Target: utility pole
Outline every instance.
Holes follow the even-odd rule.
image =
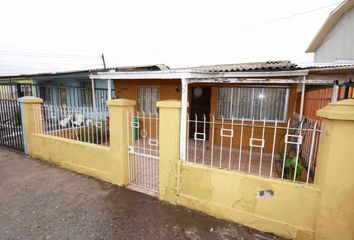
[[[107,69],[106,66],[104,55],[102,52],[101,57],[103,62],[103,66],[105,70]]]
[[[108,100],[112,99],[112,84],[110,79],[107,79],[107,85],[108,83],[107,87],[109,89],[107,89],[108,91],[107,94],[108,92],[107,96]],[[104,70],[107,70],[105,60],[104,55],[102,52],[101,57],[103,62]]]

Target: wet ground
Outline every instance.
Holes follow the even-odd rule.
[[[19,153],[0,148],[0,239],[120,239],[148,239],[164,240],[173,239],[200,240],[205,239],[211,240],[262,239],[281,239],[269,234],[259,232],[255,230],[211,217],[199,212],[161,202],[155,198],[59,168],[41,161],[32,159]]]

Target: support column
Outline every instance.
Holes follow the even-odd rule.
[[[300,121],[303,120],[303,116],[304,102],[306,87],[305,83],[302,83],[301,86],[301,99],[300,108],[299,119]]]
[[[96,110],[96,103],[95,88],[95,81],[92,77],[91,82],[92,94],[92,98],[93,104],[92,102],[93,106],[92,104],[94,110]]]
[[[116,158],[114,169],[117,169],[117,173],[112,176],[114,183],[115,183],[121,186],[124,186],[128,184],[128,125],[129,121],[128,117],[128,113],[134,112],[134,107],[136,104],[136,102],[132,100],[122,99],[117,99],[113,100],[109,100],[106,102],[108,106],[109,110],[110,124],[110,145],[112,153]]]
[[[331,102],[334,102],[338,100],[339,86],[337,82],[333,85],[333,86],[331,98]]]
[[[166,201],[171,203],[175,203],[176,197],[177,172],[178,168],[178,163],[180,159],[179,151],[180,145],[180,130],[181,108],[181,102],[176,100],[168,100],[164,101],[159,101],[156,106],[159,107],[160,117],[159,140],[160,145],[159,147],[160,151],[159,166],[159,186],[160,200]]]
[[[19,104],[20,102],[21,116],[22,126],[23,142],[24,150],[26,154],[30,154],[31,153],[30,148],[30,135],[35,133],[35,122],[33,106],[37,104],[43,104],[43,99],[34,97],[28,96],[25,97],[22,97],[18,99]],[[37,119],[42,119],[42,117],[37,115]],[[40,110],[35,114],[42,114]],[[40,125],[39,126],[41,127],[41,123],[39,123]]]
[[[317,111],[317,115],[324,118],[318,154],[315,179],[315,184],[319,186],[321,192],[316,227],[316,239],[326,240],[333,239],[349,240],[354,238],[354,231],[353,227],[354,221],[354,210],[353,206],[354,196],[354,149],[353,145],[354,137],[354,100],[342,100],[344,101],[332,102],[325,107]]]
[[[112,98],[112,87],[111,86],[112,80],[108,79],[107,82],[108,80],[107,85],[108,83],[108,100],[111,100]]]
[[[188,98],[188,84],[187,79],[181,79],[182,95],[181,100],[182,100],[181,105],[181,119],[180,138],[180,156],[181,160],[186,160],[186,147],[187,127],[187,118]]]

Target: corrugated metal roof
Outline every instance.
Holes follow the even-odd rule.
[[[321,73],[330,72],[353,72],[354,70],[354,61],[346,61],[348,62],[342,61],[337,61],[339,62],[319,63],[297,63],[298,68],[301,69],[305,69],[310,71],[311,72],[323,72]]]
[[[231,72],[252,71],[270,71],[295,70],[297,67],[297,65],[288,61],[268,61],[264,62],[243,63],[233,64],[212,65],[187,68],[194,71],[209,72]]]
[[[88,73],[86,74],[92,73],[108,71],[121,71],[119,72],[128,71],[155,71],[168,70],[169,68],[167,65],[163,64],[156,64],[152,65],[147,65],[131,66],[113,67],[105,69],[103,68],[87,69],[77,70],[73,70],[57,72],[45,72],[41,73],[25,74],[16,75],[0,76],[0,80],[2,78],[10,78],[27,77],[42,76],[63,75],[73,74]]]
[[[324,62],[326,63],[321,62],[317,62],[301,63],[296,63],[297,67],[303,69],[322,68],[326,68],[331,67],[331,68],[347,66],[354,66],[354,61],[340,61],[336,62]]]

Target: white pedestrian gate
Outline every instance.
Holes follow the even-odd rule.
[[[129,187],[135,190],[147,193],[158,193],[159,185],[158,176],[159,178],[159,142],[158,138],[159,128],[159,121],[158,114],[132,113],[128,113],[128,124],[127,128],[128,132],[128,157]]]

